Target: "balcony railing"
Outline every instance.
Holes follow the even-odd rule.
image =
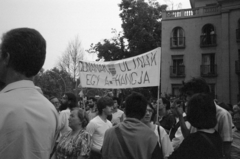
[[[185,37],[174,37],[170,38],[170,40],[171,48],[185,48]]]
[[[183,65],[179,66],[170,66],[170,77],[173,78],[181,78],[185,77],[185,66]]]
[[[165,11],[161,14],[163,14],[163,19],[181,18],[185,18],[190,17],[206,15],[216,14],[220,13],[220,7],[218,6],[209,6],[207,7],[202,7],[191,9],[185,9],[177,10]]]
[[[235,62],[235,70],[236,74],[240,75],[240,61],[238,60],[236,61]]]
[[[200,69],[201,71],[201,76],[204,77],[216,77],[217,75],[217,65],[201,65]]]
[[[239,42],[240,42],[240,28],[238,29],[236,29],[236,41]]]
[[[212,47],[217,46],[216,34],[212,34],[210,35],[201,35],[200,38],[200,47]]]

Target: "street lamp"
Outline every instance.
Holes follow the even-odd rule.
[[[66,91],[66,85],[65,81],[62,76],[51,70],[48,71],[51,72],[60,77],[64,84],[64,92],[63,93],[67,92]]]

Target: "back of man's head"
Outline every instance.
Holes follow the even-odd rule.
[[[129,95],[126,99],[125,104],[125,109],[126,117],[139,119],[139,120],[143,118],[146,112],[147,105],[148,103],[146,99],[142,94],[135,92],[133,92],[133,93]]]
[[[180,89],[180,90],[183,94],[192,95],[198,93],[210,93],[210,90],[208,85],[206,81],[202,78],[194,78],[189,81],[183,84],[183,85]]]
[[[76,107],[77,107],[77,99],[75,95],[76,94],[74,94],[70,92],[64,94],[67,96],[68,100],[68,108],[72,109]]]
[[[46,54],[46,42],[45,40],[39,32],[33,29],[27,28],[17,28],[19,29],[15,29],[11,30],[3,35],[2,39],[1,50],[2,54],[2,58],[5,58],[10,57],[9,61],[8,66],[14,69],[15,71],[20,73],[29,78],[35,76],[39,71],[42,67],[44,63]]]

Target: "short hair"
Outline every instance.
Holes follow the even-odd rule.
[[[87,99],[89,100],[93,100],[91,101],[96,102],[98,100],[94,97],[92,96]]]
[[[79,108],[75,108],[72,110],[76,110],[74,109],[78,110],[78,114],[77,114],[79,119],[81,120],[82,124],[82,128],[85,128],[88,124],[89,121],[87,117],[86,113],[83,109]]]
[[[99,98],[97,102],[97,107],[99,115],[103,114],[102,113],[102,111],[105,107],[106,109],[106,106],[113,106],[113,99],[112,98],[108,96],[104,96],[104,97]]]
[[[68,106],[70,109],[74,109],[72,108],[77,107],[77,99],[76,95],[70,92],[65,93],[63,94],[66,95],[68,97],[68,101],[71,101],[69,105],[68,103]]]
[[[151,118],[151,121],[155,122],[156,118],[156,110],[150,102],[148,102],[148,106],[153,110]]]
[[[205,79],[198,77],[200,78],[194,78],[185,83],[182,84],[184,85],[180,88],[180,92],[184,94],[186,94],[192,96],[193,94],[200,93],[210,93],[210,89],[206,81],[205,80]]]
[[[126,117],[135,118],[139,120],[141,120],[144,116],[146,112],[147,105],[148,103],[146,99],[142,94],[135,92],[134,92],[128,96],[127,97],[125,101],[125,109]]]
[[[118,97],[113,97],[112,99],[117,101],[118,105],[120,105],[120,102]]]
[[[2,40],[1,49],[3,58],[6,58],[8,54],[10,54],[9,67],[13,68],[16,71],[24,75],[29,78],[34,76],[39,72],[43,65],[45,61],[46,53],[46,42],[44,38],[42,36],[37,30],[28,28],[18,28],[9,31],[3,35]]]
[[[208,94],[200,93],[202,94],[196,94],[191,97],[187,104],[188,107],[187,112],[187,118],[190,123],[195,127],[199,129],[207,129],[215,127],[216,123],[217,125],[216,112],[216,107],[212,97]]]

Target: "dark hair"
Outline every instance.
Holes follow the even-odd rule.
[[[99,98],[97,102],[97,107],[99,115],[103,114],[102,113],[102,111],[105,107],[106,109],[106,106],[113,106],[113,99],[112,98],[108,96],[104,96],[104,97]]]
[[[93,100],[91,101],[96,102],[98,100],[94,97],[92,96],[87,99],[89,100]]]
[[[200,93],[210,93],[210,89],[206,81],[204,80],[206,79],[200,78],[194,78],[192,79],[186,83],[183,83],[183,85],[180,89],[180,92],[184,94],[186,94],[192,96],[193,94]]]
[[[170,101],[163,97],[161,98],[164,105],[165,103],[166,105],[166,110],[169,110],[170,108]]]
[[[10,54],[9,67],[11,67],[16,71],[23,74],[27,77],[33,77],[39,72],[43,65],[45,60],[46,54],[46,42],[45,40],[39,32],[34,29],[26,28],[17,28],[19,29],[14,29],[9,31],[3,35],[2,40],[1,49],[2,53],[2,57],[5,58]]]
[[[148,102],[148,106],[153,110],[151,118],[151,121],[155,122],[156,116],[156,110],[150,102]]]
[[[216,113],[216,107],[212,97],[208,94],[204,94],[203,93],[199,94],[196,94],[191,97],[187,104],[188,107],[187,112],[187,118],[190,123],[195,127],[199,129],[207,129],[212,128],[217,124]]]
[[[147,105],[148,103],[146,99],[142,94],[135,92],[134,92],[128,96],[127,97],[125,101],[125,112],[127,117],[134,118],[141,120],[144,116],[146,112]]]
[[[68,108],[71,109],[75,108],[76,106],[77,108],[77,99],[75,95],[76,94],[74,94],[70,92],[66,93],[63,94],[65,95],[68,97],[68,101],[70,101],[70,104],[68,104]]]
[[[86,114],[86,113],[83,109],[79,108],[73,108],[78,110],[78,118],[81,120],[82,124],[82,128],[84,128],[88,125],[88,121],[89,122],[87,117]]]
[[[117,101],[117,104],[120,105],[120,102],[118,97],[113,97],[112,99]]]

